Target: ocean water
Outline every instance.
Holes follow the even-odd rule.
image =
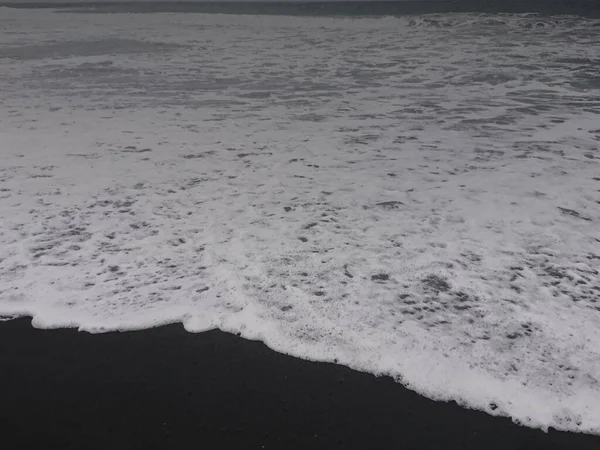
[[[124,1],[112,0],[85,0],[72,2],[59,0],[46,0],[46,2],[35,2],[24,0],[3,0],[0,4],[30,9],[49,8],[90,13],[155,13],[160,12],[271,15],[317,16],[336,16],[357,17],[394,15],[399,16],[435,13],[439,14],[446,13],[509,13],[513,14],[534,13],[547,16],[566,15],[577,15],[583,17],[600,17],[600,3],[596,0],[427,0],[383,1],[339,0],[321,1],[315,0],[301,1],[271,0],[263,1],[244,0],[232,1],[227,0],[199,1],[190,0],[186,1],[168,0],[159,1],[137,0]]]
[[[148,5],[0,8],[0,314],[5,318],[29,314],[37,327],[75,327],[90,332],[141,329],[179,321],[192,333],[216,328],[266,342],[272,349],[317,361],[332,361],[375,374],[387,374],[423,395],[508,417],[526,426],[600,433],[600,22],[592,12],[571,15],[560,9],[526,13],[522,11],[384,13],[371,17],[342,10],[338,15],[287,12],[275,17],[245,4],[224,14],[174,12]]]

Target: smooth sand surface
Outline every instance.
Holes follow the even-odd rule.
[[[4,441],[18,443],[19,449],[60,448],[91,449],[230,449],[317,449],[346,448],[367,449],[390,448],[415,449],[600,449],[600,437],[551,431],[547,433],[515,425],[510,420],[463,408],[453,403],[439,403],[424,398],[386,377],[379,378],[332,364],[305,361],[274,352],[261,343],[249,341],[218,331],[196,334],[188,333],[178,324],[142,331],[93,335],[72,329],[40,330],[32,328],[28,318],[0,323],[0,380],[3,391],[0,412],[1,435]]]

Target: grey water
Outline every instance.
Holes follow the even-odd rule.
[[[354,1],[249,1],[215,1],[209,2],[197,1],[109,1],[63,2],[59,1],[41,2],[12,1],[0,2],[0,6],[7,6],[19,8],[51,8],[66,9],[71,12],[120,13],[150,13],[157,12],[236,14],[263,15],[319,16],[395,16],[440,13],[532,14],[548,15],[573,15],[592,18],[600,17],[600,1],[596,0],[464,0]]]

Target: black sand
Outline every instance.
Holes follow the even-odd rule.
[[[503,449],[600,449],[600,437],[551,431],[547,433],[517,426],[509,420],[462,408],[453,403],[437,403],[421,397],[391,380],[353,371],[338,365],[308,362],[273,352],[261,343],[248,341],[218,331],[196,334],[186,333],[179,324],[144,331],[93,335],[72,330],[45,331],[33,329],[28,318],[0,323],[0,436],[3,448],[34,449],[227,449]]]

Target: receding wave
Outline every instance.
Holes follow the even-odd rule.
[[[600,89],[598,20],[564,16],[441,14],[407,17],[353,18],[188,14],[80,14],[76,19],[50,10],[0,10],[0,136],[0,316],[31,315],[37,327],[74,327],[93,332],[145,328],[178,321],[193,333],[216,327],[264,342],[279,351],[314,360],[335,361],[363,371],[388,374],[431,399],[453,400],[531,426],[600,433]]]

